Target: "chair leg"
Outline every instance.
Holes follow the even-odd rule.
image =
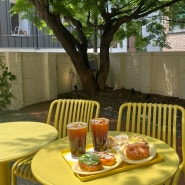
[[[173,180],[172,185],[178,185],[181,173],[181,171],[182,170],[178,169],[175,175]]]
[[[16,177],[15,172],[17,167],[18,161],[14,162],[14,164],[12,165],[11,172],[11,185],[17,185],[17,175]]]
[[[17,185],[17,178],[15,174],[14,175],[15,168],[14,164],[12,168],[11,179],[11,185]]]

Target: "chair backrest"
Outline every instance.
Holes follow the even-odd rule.
[[[176,150],[176,140],[178,135],[182,136],[184,133],[185,115],[184,108],[180,106],[174,105],[161,104],[143,103],[125,103],[120,106],[118,116],[117,130],[121,130],[121,124],[123,127],[122,123],[126,123],[125,127],[126,125],[125,131],[138,133],[151,136],[159,139],[165,142],[171,146]]]
[[[151,136],[161,140],[167,143],[177,151],[177,137],[182,138],[180,142],[182,142],[182,155],[181,163],[179,167],[179,170],[184,172],[185,176],[185,110],[183,107],[176,105],[159,104],[145,103],[125,103],[120,106],[118,116],[117,131],[121,130],[125,130],[127,132],[133,132],[137,133]],[[180,172],[178,175],[179,176]]]
[[[71,99],[57,99],[52,102],[49,109],[47,120],[47,124],[51,124],[52,125],[57,129],[58,133],[58,138],[61,138],[67,136],[67,134],[66,125],[71,122],[82,121],[80,122],[85,122],[89,124],[90,119],[99,117],[100,110],[100,106],[99,102],[91,100]],[[88,129],[89,131],[89,127],[88,125]]]

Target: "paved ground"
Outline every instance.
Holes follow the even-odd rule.
[[[18,178],[17,181],[17,185],[40,185],[42,184],[32,182],[30,181],[25,180],[21,178]]]
[[[15,121],[37,121],[46,122],[47,115],[49,108],[50,102],[45,102],[47,103],[43,103],[36,105],[30,106],[18,111],[9,111],[1,112],[0,110],[0,123],[4,122]]]

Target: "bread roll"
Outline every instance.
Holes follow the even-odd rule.
[[[91,172],[98,171],[102,169],[102,164],[99,157],[97,155],[89,153],[85,154],[84,154],[81,156],[80,157],[78,161],[78,164],[80,168],[81,169],[85,171]]]
[[[95,152],[95,154],[99,157],[101,162],[103,166],[114,166],[112,165],[116,164],[116,158],[114,154],[111,154],[105,151],[106,152]]]
[[[126,152],[126,157],[131,160],[139,160],[144,159],[148,157],[149,157],[150,152],[149,151],[149,147],[148,143],[145,139],[140,136],[135,136],[133,137],[128,140],[128,144],[126,145],[125,154]]]

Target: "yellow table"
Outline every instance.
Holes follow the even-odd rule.
[[[162,155],[164,160],[155,164],[141,167],[119,173],[114,174],[96,179],[91,180],[84,182],[80,181],[74,174],[71,168],[66,162],[61,155],[61,150],[69,148],[68,141],[67,137],[56,141],[46,146],[39,151],[37,153],[34,157],[32,163],[32,171],[34,175],[38,181],[45,185],[81,185],[85,184],[86,185],[100,185],[104,184],[109,185],[116,183],[116,185],[131,185],[135,184],[140,185],[155,185],[162,184],[169,179],[174,175],[177,169],[179,164],[179,160],[178,156],[174,150],[170,146],[159,140],[148,136],[144,136],[148,141],[156,147],[158,153]],[[91,133],[88,133],[87,138],[87,143],[91,143]],[[110,135],[116,135],[120,134],[120,132],[110,132]],[[134,134],[131,133],[126,133],[130,136]]]
[[[25,157],[34,153],[40,149],[43,146],[56,139],[58,134],[57,130],[53,127],[49,125],[43,123],[37,122],[29,122],[23,121],[25,122],[14,122],[0,123],[0,185],[9,185],[11,180],[10,166],[10,162],[11,162],[18,159],[22,157]]]

